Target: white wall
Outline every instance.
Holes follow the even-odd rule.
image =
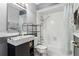
[[[0,32],[6,32],[6,28],[7,24],[6,26],[7,21],[6,23],[7,19],[7,4],[6,3],[2,3],[2,5],[0,2]]]
[[[46,46],[47,44],[49,53],[47,54],[52,55],[64,55],[64,50],[65,52],[64,47],[65,43],[64,45],[66,38],[65,27],[64,29],[65,25],[64,27],[65,22],[64,24],[64,19],[63,15],[64,15],[63,11],[61,11],[59,12],[49,14],[48,13],[49,17],[44,25],[43,31],[43,35],[45,44]],[[44,17],[46,17],[45,14]],[[47,40],[47,41],[46,42],[46,40]]]
[[[6,28],[7,30],[6,26],[7,27],[6,23],[7,25],[7,4],[5,3],[0,3],[0,34],[2,32],[6,32]],[[1,39],[0,37],[0,56],[7,56],[7,43],[5,38]]]
[[[35,24],[36,22],[36,5],[33,3],[28,3],[27,10],[27,18],[26,23],[28,23]]]

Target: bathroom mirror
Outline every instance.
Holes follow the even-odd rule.
[[[26,7],[23,7],[24,5],[20,3],[14,3],[16,4],[10,3],[8,3],[7,6],[7,31],[10,32],[19,32],[23,31],[22,26],[25,21],[26,17]]]

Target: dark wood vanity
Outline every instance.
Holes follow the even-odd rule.
[[[8,43],[8,56],[34,56],[34,40],[27,42],[20,45],[16,46],[13,45]]]

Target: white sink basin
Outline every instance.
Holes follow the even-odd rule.
[[[23,36],[19,36],[10,38],[13,40],[17,40],[29,38],[34,37],[33,35],[27,35]]]
[[[15,46],[17,46],[24,43],[28,42],[32,40],[34,40],[34,36],[32,35],[24,35],[26,36],[22,36],[12,37],[10,41],[10,39],[7,40],[7,42]]]

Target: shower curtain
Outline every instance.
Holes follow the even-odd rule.
[[[79,4],[75,3],[67,3],[65,6],[64,10],[64,14],[66,25],[65,23],[67,30],[67,35],[68,39],[66,40],[66,44],[64,45],[66,45],[65,49],[66,49],[68,55],[73,55],[74,50],[73,49],[73,43],[72,45],[73,39],[73,34],[75,30],[74,23],[74,13],[77,8],[78,8]]]

